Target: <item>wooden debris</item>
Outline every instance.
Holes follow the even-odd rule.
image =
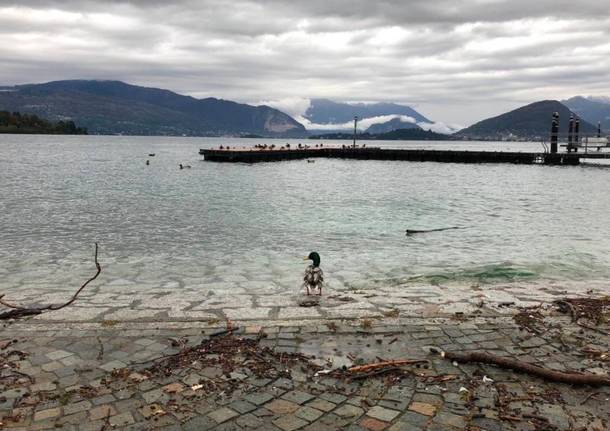
[[[406,360],[393,360],[381,362],[367,364],[359,366],[355,366],[347,369],[347,371],[351,373],[365,372],[382,368],[402,366],[403,365],[412,365],[425,363],[429,363],[429,361],[425,359],[410,359]]]
[[[8,302],[3,299],[4,295],[0,295],[0,304],[12,309],[11,310],[0,314],[0,320],[15,319],[28,316],[41,314],[46,311],[53,311],[62,309],[72,304],[78,297],[78,296],[88,284],[97,278],[101,272],[101,267],[98,261],[98,244],[95,242],[95,249],[94,262],[97,270],[96,273],[83,284],[81,286],[68,301],[62,304],[52,304],[40,307],[24,307],[15,305]]]
[[[563,372],[552,370],[522,361],[495,355],[484,352],[472,352],[468,353],[450,352],[440,352],[435,349],[433,350],[448,360],[466,363],[470,363],[474,362],[495,365],[501,368],[510,369],[519,371],[539,377],[549,381],[577,385],[603,386],[607,385],[610,386],[610,377],[606,376],[587,373]]]
[[[406,235],[409,236],[416,234],[422,233],[426,233],[442,231],[449,230],[459,229],[463,229],[463,227],[460,227],[455,226],[451,227],[439,228],[434,229],[424,230],[406,229]]]

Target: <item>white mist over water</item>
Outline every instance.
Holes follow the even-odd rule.
[[[75,285],[91,273],[93,242],[100,242],[100,260],[104,268],[100,285],[129,281],[134,291],[155,287],[230,290],[236,287],[251,291],[263,288],[278,292],[299,291],[304,256],[314,249],[322,255],[322,266],[333,289],[363,288],[414,283],[517,283],[522,280],[581,281],[607,279],[610,275],[610,170],[587,167],[553,167],[498,164],[477,165],[317,159],[315,163],[296,161],[248,165],[204,162],[197,149],[221,145],[252,145],[262,140],[146,137],[56,136],[0,136],[0,291],[13,291],[33,285],[51,290]],[[392,146],[540,151],[540,144],[458,142],[366,143]],[[432,229],[453,226],[465,228],[405,237],[405,229]],[[178,170],[178,163],[192,165],[192,169]]]

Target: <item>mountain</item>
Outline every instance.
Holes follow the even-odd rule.
[[[367,130],[366,128],[366,133],[372,134],[376,134],[385,133],[400,129],[422,129],[416,123],[403,121],[399,116],[388,121],[383,123],[379,123],[371,125]]]
[[[568,130],[569,117],[572,113],[567,107],[558,101],[546,100],[530,104],[498,116],[481,121],[467,128],[458,131],[455,136],[474,139],[487,139],[491,140],[513,138],[532,139],[549,138],[551,128],[552,114],[557,111],[560,116],[559,132],[560,136],[566,137]],[[581,135],[596,133],[596,127],[581,119],[580,130]]]
[[[449,140],[453,139],[452,136],[424,130],[418,127],[419,128],[399,129],[384,133],[375,134],[371,134],[367,132],[357,135],[357,140]],[[327,133],[322,135],[311,136],[310,139],[327,139],[352,140],[353,135],[349,133]]]
[[[582,118],[596,126],[600,122],[603,130],[610,131],[610,99],[601,97],[600,98],[576,96],[561,102]]]
[[[18,111],[37,115],[50,120],[71,120],[88,129],[90,134],[166,135],[211,136],[253,134],[269,137],[299,137],[307,135],[304,127],[287,114],[267,106],[254,106],[213,98],[198,99],[161,89],[137,86],[118,81],[72,80],[0,88],[0,110]]]
[[[366,104],[362,103],[352,104],[335,102],[327,99],[311,99],[310,105],[303,116],[313,123],[320,124],[340,124],[352,121],[356,115],[360,119],[391,115],[403,115],[411,117],[417,122],[424,122],[431,123],[431,121],[413,109],[408,106],[391,103],[382,103]]]

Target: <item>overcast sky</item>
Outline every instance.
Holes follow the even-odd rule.
[[[232,1],[224,0],[175,1],[145,0],[128,2],[23,0],[16,2],[0,1],[0,83],[7,85],[65,79],[116,79],[140,85],[159,87],[198,97],[212,96],[250,103],[270,101],[296,116],[303,111],[310,97],[323,97],[341,101],[392,101],[410,105],[435,121],[465,125],[539,99],[561,99],[576,95],[610,95],[610,5],[604,0],[385,0]]]

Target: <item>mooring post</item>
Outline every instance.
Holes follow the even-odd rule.
[[[572,150],[573,133],[574,129],[574,119],[573,115],[570,115],[569,122],[568,132],[567,143],[567,150],[569,154]]]
[[[578,152],[578,147],[580,143],[579,140],[579,133],[580,121],[577,117],[575,120],[574,127],[574,148],[575,152]]]
[[[601,122],[598,122],[597,133],[597,138],[601,138]]]
[[[559,114],[558,112],[554,112],[552,118],[551,138],[550,139],[551,143],[550,144],[550,153],[557,153],[558,149],[558,138],[559,118]]]
[[[356,116],[354,116],[354,125],[353,142],[353,146],[355,149],[356,145],[356,141],[357,125],[358,117]]]

